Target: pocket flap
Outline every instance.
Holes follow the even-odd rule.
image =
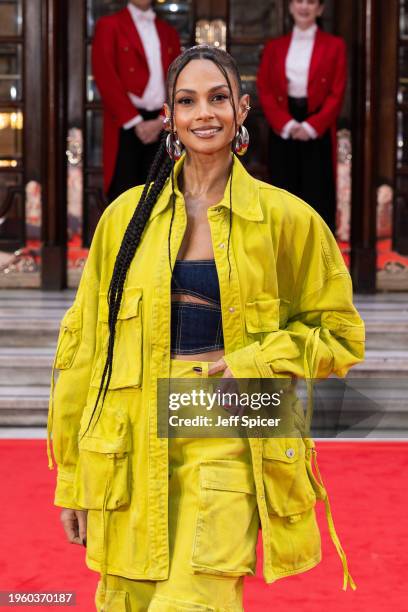
[[[123,292],[120,309],[118,315],[118,319],[127,319],[139,316],[139,303],[142,297],[143,288],[133,287],[128,287],[123,289]],[[99,293],[99,308],[98,319],[103,322],[108,322],[109,318],[109,314],[108,293]]]
[[[263,457],[267,459],[271,459],[285,462],[286,463],[292,463],[298,460],[301,455],[299,440],[295,439],[288,440],[283,438],[270,438],[268,439],[264,439],[263,446]]]
[[[81,329],[81,307],[77,304],[73,304],[68,310],[63,317],[61,324],[61,328],[66,328],[72,330],[76,330]]]
[[[85,450],[108,454],[115,453],[130,452],[131,446],[130,436],[128,435],[112,440],[107,440],[107,439],[89,436],[85,436],[79,441],[78,446],[79,450]]]
[[[263,300],[257,300],[250,302],[246,302],[245,307],[245,316],[247,331],[251,333],[274,331],[279,329],[279,313],[280,299],[267,299]]]
[[[256,494],[253,473],[251,467],[234,461],[214,460],[200,463],[200,483],[202,488],[241,492],[251,494]]]

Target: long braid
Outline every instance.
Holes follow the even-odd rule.
[[[163,134],[160,145],[149,172],[140,200],[126,229],[116,258],[113,272],[108,292],[109,315],[108,320],[109,336],[107,356],[96,401],[87,427],[82,435],[88,431],[103,391],[102,409],[111,378],[113,365],[113,351],[114,347],[116,323],[120,308],[124,286],[128,270],[140,241],[151,212],[166,181],[169,176],[172,164],[166,154],[165,141],[165,134]],[[94,426],[99,419],[100,411]],[[154,183],[150,183],[154,177]]]
[[[175,191],[174,162],[167,157],[165,144],[166,134],[163,134],[160,145],[152,164],[137,206],[125,231],[115,262],[114,268],[109,287],[107,299],[109,308],[108,322],[109,334],[107,353],[97,397],[90,419],[82,437],[86,434],[91,424],[101,396],[103,392],[101,408],[94,425],[98,422],[109,386],[112,374],[116,324],[120,308],[124,286],[129,268],[133,259],[154,206],[166,182],[170,175],[172,190],[171,196],[172,202],[172,212],[168,242],[169,260],[171,269],[170,237],[175,211]],[[237,120],[232,88],[227,69],[231,70],[235,77],[240,95],[242,95],[242,83],[237,66],[233,58],[227,53],[217,48],[204,45],[200,45],[189,49],[173,61],[168,72],[167,91],[173,91],[170,97],[171,117],[171,132],[174,133],[174,116],[175,88],[178,76],[183,68],[193,59],[209,59],[217,65],[226,78],[230,93],[230,100],[234,111],[235,130],[237,130]],[[232,222],[232,170],[231,168],[230,187],[230,223],[227,252],[229,265],[229,281],[231,272],[231,266],[229,256],[230,239]]]

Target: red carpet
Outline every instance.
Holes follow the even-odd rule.
[[[408,612],[408,489],[406,481],[408,470],[408,443],[370,442],[317,442],[319,466],[329,494],[336,528],[348,557],[352,575],[358,587],[355,592],[342,590],[342,567],[328,534],[323,503],[318,504],[319,522],[322,528],[323,562],[315,568],[300,575],[282,579],[267,586],[260,576],[247,580],[245,612],[287,612],[291,610],[306,612],[361,612]],[[84,561],[84,548],[66,543],[59,519],[59,509],[52,506],[55,473],[48,470],[44,440],[0,440],[1,516],[0,590],[75,591],[77,596],[76,612],[90,612],[94,610],[93,598],[98,576],[86,568]],[[53,606],[46,609],[62,609]]]

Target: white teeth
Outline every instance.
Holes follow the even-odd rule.
[[[197,130],[193,130],[193,132],[197,135],[201,136],[212,135],[218,132],[219,131],[219,127],[215,129]]]

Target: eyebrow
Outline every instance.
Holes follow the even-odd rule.
[[[226,84],[220,84],[210,88],[209,92],[212,92],[218,89],[223,88],[228,88],[228,85]],[[183,88],[180,89],[176,91],[176,95],[177,94],[181,92],[194,93],[196,93],[196,91],[191,89]]]

